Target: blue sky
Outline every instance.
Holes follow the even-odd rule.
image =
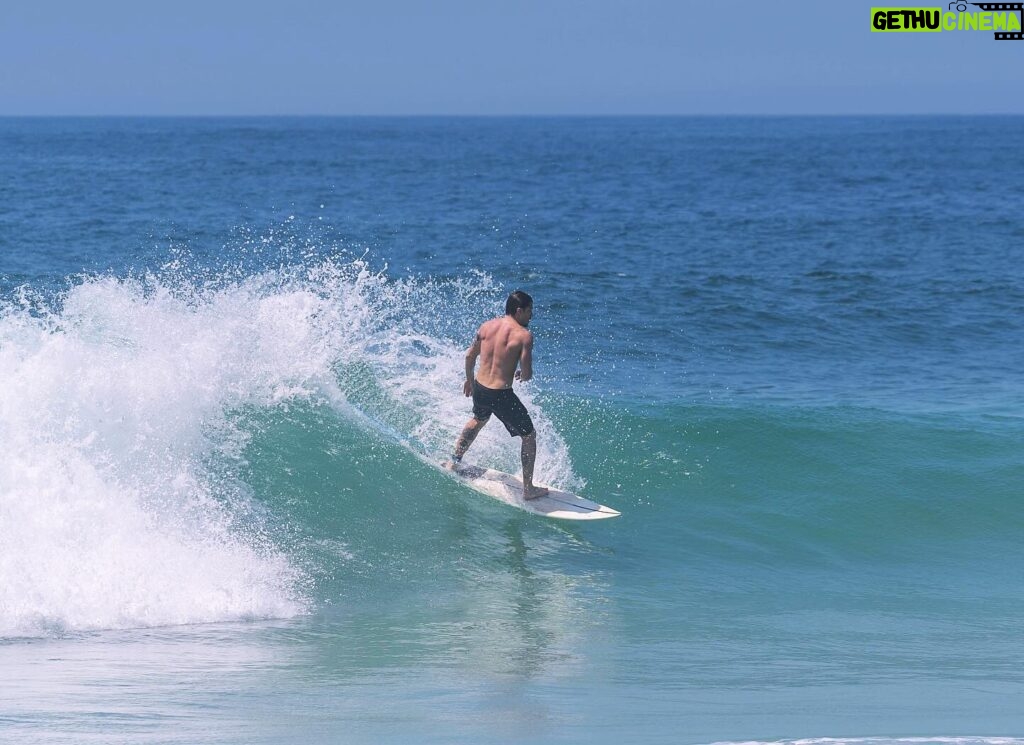
[[[704,0],[377,0],[373,2],[306,0],[233,2],[180,0],[174,2],[37,0],[8,4],[0,16],[0,115],[45,114],[231,114],[386,114],[799,114],[1024,113],[1024,42],[994,42],[991,32],[946,32],[935,34],[881,34],[869,32],[871,0]]]

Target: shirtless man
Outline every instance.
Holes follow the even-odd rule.
[[[526,500],[534,499],[548,493],[548,489],[533,485],[532,479],[536,454],[536,433],[531,419],[525,407],[512,389],[513,380],[528,381],[532,376],[533,335],[527,328],[533,313],[533,300],[526,292],[515,291],[506,300],[506,315],[486,322],[480,327],[465,356],[466,379],[463,388],[464,396],[473,398],[473,417],[468,421],[456,443],[449,467],[456,470],[463,456],[493,413],[504,425],[512,437],[520,436],[523,479],[523,495]],[[474,370],[479,356],[481,364],[474,379]]]

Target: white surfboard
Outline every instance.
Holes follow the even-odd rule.
[[[531,513],[551,518],[573,520],[592,520],[618,517],[621,513],[609,507],[568,492],[556,489],[545,484],[536,484],[540,486],[547,486],[550,490],[548,494],[535,499],[525,500],[522,494],[522,482],[520,478],[504,472],[461,463],[454,471],[444,468],[445,472],[450,474],[467,486],[481,493]]]

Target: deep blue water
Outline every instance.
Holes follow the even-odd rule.
[[[222,119],[0,119],[0,584],[0,740],[15,742],[686,742],[815,738],[955,738],[958,744],[1022,735],[1024,570],[1021,530],[1024,243],[1024,158],[1013,147],[1024,118]],[[461,389],[462,349],[516,287],[535,296],[535,380],[521,389],[540,431],[539,477],[622,509],[622,518],[579,526],[542,520],[478,497],[425,466],[413,453],[443,456],[470,411]],[[466,457],[515,471],[518,446],[493,425]]]

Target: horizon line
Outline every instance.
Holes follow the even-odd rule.
[[[1024,116],[1024,112],[935,112],[845,112],[818,113],[808,112],[767,113],[763,112],[737,113],[717,113],[701,112],[679,113],[650,112],[616,113],[33,113],[29,112],[11,113],[0,112],[0,119],[44,119],[77,118],[81,119],[150,118],[154,119],[247,118],[277,119],[294,118],[348,119],[367,118],[437,118],[468,118],[489,119],[530,118],[539,119],[550,118],[745,118],[843,118],[862,117],[866,118],[899,117],[1005,117]]]

